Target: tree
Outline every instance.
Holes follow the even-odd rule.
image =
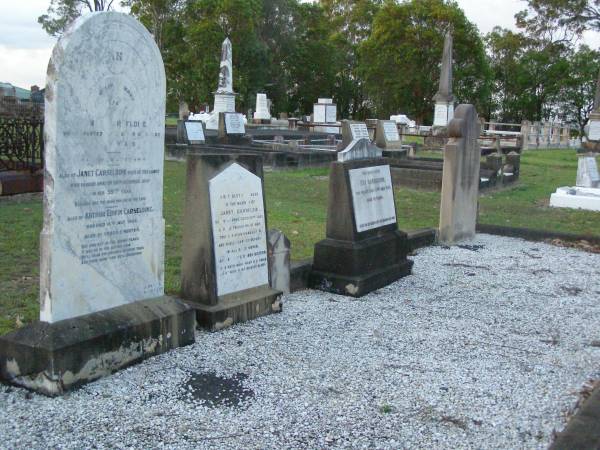
[[[165,27],[167,27],[169,22],[176,20],[178,12],[182,9],[185,0],[122,0],[121,5],[130,8],[130,13],[146,26],[153,36],[157,45],[162,53],[164,46],[164,41]]]
[[[571,51],[568,42],[560,41],[553,42],[504,29],[495,28],[486,38],[491,56],[491,65],[494,76],[493,105],[496,118],[503,122],[520,122],[524,120],[546,120],[556,115],[554,107],[558,95],[570,69],[567,57]]]
[[[391,114],[401,112],[413,117],[419,123],[430,123],[433,115],[433,97],[437,90],[443,49],[444,34],[448,29],[452,29],[454,41],[454,94],[460,102],[474,103],[479,112],[487,109],[491,79],[491,74],[482,41],[475,26],[468,21],[456,3],[439,0],[412,0],[401,4],[387,2],[375,16],[371,35],[360,47],[359,72],[363,77],[368,95],[378,117],[387,117]]]
[[[580,131],[580,135],[583,135],[583,130],[588,121],[593,108],[593,104],[596,88],[596,84],[600,69],[600,53],[584,45],[580,47],[578,51],[570,54],[568,59],[569,65],[564,81],[558,94],[558,99],[556,108],[558,117],[563,121],[569,123],[576,124]]]
[[[329,29],[328,38],[335,48],[337,53],[336,60],[339,64],[336,75],[336,84],[332,93],[338,107],[338,111],[342,117],[366,118],[369,111],[369,104],[366,100],[366,95],[362,78],[358,72],[359,62],[359,55],[358,50],[360,46],[371,34],[373,20],[382,5],[382,0],[321,0],[320,2],[329,23]]]
[[[526,29],[532,34],[545,37],[555,41],[558,34],[562,33],[562,40],[572,40],[574,36],[581,35],[586,29],[600,31],[600,0],[528,0],[528,9],[517,14],[517,24],[522,28]]]
[[[114,0],[50,0],[50,4],[47,13],[38,17],[38,21],[46,32],[52,36],[58,37],[62,34],[71,22],[81,15],[84,10],[90,12],[111,10]]]

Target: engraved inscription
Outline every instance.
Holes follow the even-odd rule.
[[[396,222],[396,216],[390,169],[389,165],[381,165],[349,170],[349,176],[353,203],[356,228],[356,232],[361,232],[391,224]]]

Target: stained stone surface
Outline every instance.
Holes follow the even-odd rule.
[[[272,229],[268,233],[268,241],[269,263],[271,279],[271,284],[272,288],[281,291],[285,294],[290,294],[290,241],[280,230]]]
[[[44,224],[41,236],[41,321],[55,322],[149,298],[161,296],[164,292],[164,222],[162,213],[165,99],[165,76],[160,52],[146,29],[131,17],[120,12],[90,14],[77,20],[56,44],[48,67],[45,118],[45,151]]]
[[[391,224],[396,223],[396,215],[390,169],[390,165],[381,165],[348,170],[349,176],[356,228],[356,232],[361,232]]]
[[[234,163],[209,181],[210,200],[217,288],[217,295],[221,296],[231,293],[269,284],[264,204],[261,179],[238,164]]]
[[[227,37],[222,44],[220,67],[219,78],[217,93],[233,93],[232,68],[232,45],[230,40]]]
[[[386,149],[402,149],[402,140],[400,136],[396,122],[392,120],[377,120],[377,127],[375,135],[375,142],[378,147]]]
[[[393,121],[383,121],[383,125],[382,123],[384,133],[386,140],[391,141],[399,141],[400,139],[396,123]]]
[[[450,244],[463,240],[473,239],[475,235],[480,177],[480,149],[478,143],[478,139],[480,132],[480,123],[474,105],[464,104],[458,106],[456,117],[450,122],[448,127],[450,139],[444,150],[444,161],[440,211],[439,242]]]
[[[195,143],[198,142],[205,142],[205,138],[203,126],[202,122],[198,121],[185,121],[185,127],[187,135],[188,141]]]

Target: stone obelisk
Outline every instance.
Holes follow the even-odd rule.
[[[439,88],[437,93],[434,97],[435,105],[433,127],[446,127],[454,115],[454,97],[452,93],[452,54],[453,40],[451,32],[449,30],[445,36],[442,63],[439,84]]]
[[[220,68],[218,85],[217,89],[214,93],[214,107],[212,112],[212,116],[208,122],[206,128],[214,130],[218,129],[218,118],[220,112],[235,112],[235,94],[233,90],[232,43],[227,37],[222,44]]]

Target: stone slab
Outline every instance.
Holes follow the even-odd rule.
[[[102,377],[147,358],[194,342],[195,318],[194,311],[177,299],[163,296],[53,323],[37,322],[0,337],[0,376],[2,380],[50,396],[55,396]]]
[[[240,292],[235,295],[224,296],[217,305],[206,305],[194,302],[187,302],[187,304],[195,310],[198,326],[213,331],[217,331],[237,323],[249,321],[268,314],[277,313],[282,311],[281,292],[264,286]]]
[[[553,207],[579,209],[595,211],[600,211],[600,188],[561,187],[557,189],[557,191],[551,195],[550,202],[550,206]]]
[[[129,15],[115,12],[98,12],[79,17],[62,36],[55,47],[48,67],[45,115],[45,161],[44,224],[40,239],[41,264],[40,275],[40,319],[49,322],[67,319],[162,295],[164,291],[164,221],[162,216],[166,81],[160,52],[146,28]]]

